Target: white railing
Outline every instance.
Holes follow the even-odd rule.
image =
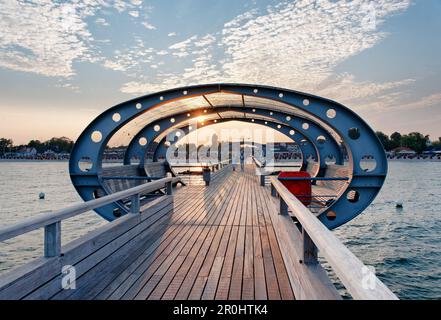
[[[103,206],[123,199],[131,198],[130,213],[139,213],[140,209],[140,195],[165,188],[168,195],[172,195],[172,183],[181,180],[178,178],[169,177],[150,182],[89,201],[72,205],[63,209],[29,218],[13,225],[0,228],[0,242],[32,231],[44,227],[44,253],[45,257],[49,257],[58,256],[61,251],[61,221],[83,213]]]
[[[317,256],[318,249],[330,265],[343,284],[354,299],[385,300],[393,300],[398,299],[394,293],[376,277],[377,276],[355,256],[322,222],[291,193],[284,186],[276,177],[271,177],[271,192],[273,196],[279,195],[280,199],[280,215],[288,215],[290,210],[297,220],[301,227],[303,238],[303,252],[302,263],[307,264],[314,264],[318,263]]]

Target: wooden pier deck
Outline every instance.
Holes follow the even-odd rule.
[[[276,210],[267,188],[261,188],[253,167],[249,166],[245,172],[229,172],[212,182],[209,187],[201,186],[182,187],[174,192],[174,210],[169,220],[162,224],[162,231],[145,250],[110,283],[93,297],[88,293],[87,298],[104,299],[242,299],[295,299],[269,213]]]

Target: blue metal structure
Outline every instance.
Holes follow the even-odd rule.
[[[225,122],[234,121],[259,124],[273,129],[283,134],[287,137],[297,142],[302,153],[303,157],[303,161],[305,165],[309,156],[315,159],[319,159],[319,153],[310,139],[304,136],[301,132],[293,130],[295,128],[280,123],[266,120],[254,119],[247,119],[223,118],[219,120],[206,122],[202,125],[205,127]],[[165,158],[167,148],[165,144],[167,137],[180,131],[181,134],[175,142],[177,142],[190,132],[188,124],[177,129],[173,129],[163,137],[161,141],[158,143],[154,152],[153,160],[156,161],[160,158]],[[149,147],[154,149],[152,140],[148,145],[147,150]],[[143,158],[146,153],[141,153]]]
[[[343,164],[342,148],[346,150],[348,158],[346,166],[348,170],[346,185],[332,204],[320,212],[319,218],[330,230],[349,221],[362,212],[373,200],[381,188],[387,173],[387,162],[383,148],[373,130],[353,111],[334,101],[309,94],[276,87],[242,84],[209,84],[173,89],[151,94],[122,103],[107,110],[97,117],[82,133],[74,146],[69,165],[72,182],[82,198],[86,201],[93,199],[98,190],[101,194],[109,193],[104,184],[101,176],[103,152],[112,136],[125,125],[142,116],[152,114],[151,121],[147,122],[130,143],[124,162],[128,164],[132,155],[137,154],[144,156],[145,148],[141,148],[165,131],[181,127],[183,122],[201,115],[201,106],[192,106],[192,101],[206,99],[205,108],[221,122],[223,113],[234,112],[234,117],[225,116],[225,118],[246,121],[256,120],[270,126],[274,125],[283,132],[294,130],[297,139],[305,140],[314,147],[303,148],[301,152],[315,152],[321,167],[326,169],[325,156],[333,156],[339,165]],[[109,220],[115,219],[113,213],[116,207],[125,213],[127,209],[118,202],[97,210],[100,215]],[[374,168],[367,169],[364,165],[365,157],[371,158],[370,162],[375,164]],[[85,158],[92,166],[86,170],[80,166]],[[355,202],[349,195],[354,193],[358,195]],[[141,147],[141,137],[145,142]],[[329,219],[331,211],[333,219]]]
[[[247,121],[254,121],[255,123],[267,126],[279,131],[299,143],[300,148],[302,149],[304,161],[311,157],[320,163],[321,168],[326,167],[326,157],[334,158],[337,164],[343,164],[343,157],[339,145],[329,133],[313,121],[298,117],[286,118],[292,116],[276,111],[271,111],[271,117],[268,117],[268,111],[263,109],[255,108],[249,108],[240,111],[247,115]],[[130,164],[130,159],[135,156],[143,160],[145,156],[145,152],[151,147],[152,143],[159,135],[179,126],[184,129],[186,127],[180,124],[187,123],[191,117],[188,117],[188,112],[173,115],[174,122],[170,122],[170,117],[164,118],[151,123],[141,130],[138,133],[131,141],[128,147],[125,155],[124,164]],[[314,143],[314,139],[322,135],[329,143],[319,144]],[[223,117],[219,119],[215,119],[216,123],[227,120],[241,120],[241,118],[227,118]],[[233,108],[216,108],[216,114],[221,114]],[[147,145],[142,146],[137,142],[143,137],[148,141]],[[192,110],[193,113],[200,114],[203,109]],[[214,120],[206,120],[206,125],[215,123]],[[158,126],[162,129],[158,132],[154,131],[155,126]],[[203,115],[209,116],[210,112]]]

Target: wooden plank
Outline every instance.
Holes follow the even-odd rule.
[[[231,278],[230,289],[228,297],[229,300],[241,300],[242,286],[243,269],[244,257],[245,230],[245,226],[239,226],[236,248],[234,259],[234,261]]]
[[[141,268],[143,264],[148,264],[154,259],[154,254],[160,250],[160,245],[166,241],[172,239],[177,233],[179,229],[175,226],[171,226],[171,227],[167,229],[165,236],[157,239],[152,245],[148,247],[144,253],[128,268],[121,273],[116,279],[97,296],[97,298],[102,299],[117,299],[121,297],[131,286],[139,277],[137,274],[137,270]]]
[[[180,268],[189,253],[197,243],[197,240],[201,234],[203,234],[203,226],[197,226],[195,234],[192,235],[192,239],[187,243],[171,265],[167,268],[165,264],[160,266],[155,273],[155,275],[161,275],[162,277],[160,281],[153,290],[150,295],[146,295],[147,299],[156,300],[160,299],[173,279],[174,276]]]
[[[44,256],[46,257],[50,257],[59,256],[61,252],[61,222],[59,221],[52,224],[45,226],[44,231]]]
[[[164,293],[161,299],[169,300],[173,299],[181,286],[183,281],[195,259],[198,253],[205,241],[211,240],[207,237],[211,228],[205,227],[204,226],[203,231],[197,240],[196,240],[195,244],[176,273],[171,282]]]
[[[217,300],[227,300],[228,298],[229,291],[234,260],[234,256],[236,247],[238,233],[239,227],[237,226],[232,226],[229,240],[227,249],[224,260],[220,278],[219,280],[215,298]]]
[[[176,229],[173,225],[171,228],[165,225],[162,226],[167,230],[164,232],[160,231],[161,236],[157,237],[153,237],[153,241],[145,246],[144,251],[139,254],[135,261],[129,263],[128,266],[121,265],[121,268],[118,270],[114,270],[110,276],[114,276],[113,279],[102,288],[102,286],[98,286],[97,289],[92,290],[87,294],[82,297],[82,299],[94,299],[101,300],[106,299],[118,288],[122,285],[128,283],[127,279],[134,270],[147,258],[158,248],[163,239],[171,236]]]
[[[93,298],[109,284],[113,282],[118,274],[130,266],[139,256],[145,252],[145,247],[150,247],[165,231],[165,225],[155,228],[150,234],[144,235],[140,234],[141,237],[136,246],[129,244],[124,245],[128,248],[121,248],[115,253],[109,256],[104,260],[98,264],[91,270],[81,278],[81,283],[85,283],[81,287],[74,291],[73,294],[53,297],[59,299],[80,299],[84,300]]]
[[[276,236],[274,232],[273,226],[267,226],[268,235],[275,268],[279,286],[280,293],[283,300],[293,300],[294,297],[283,259],[281,255]]]
[[[206,281],[206,285],[203,292],[202,299],[207,300],[213,300],[215,296],[218,282],[222,268],[223,263],[224,261],[224,257],[222,256],[216,256],[212,265],[212,267],[209,276],[208,276]]]
[[[196,299],[200,299],[204,290],[206,282],[208,278],[211,268],[216,257],[217,250],[219,246],[222,236],[224,232],[225,228],[224,226],[217,226],[216,234],[206,255],[203,263],[199,272],[196,280],[191,290],[188,298],[193,300]]]
[[[209,274],[207,277],[206,284],[202,295],[202,299],[211,300],[215,298],[217,286],[221,272],[223,263],[227,248],[227,246],[231,231],[231,226],[225,226],[219,246],[217,250],[216,255]],[[205,276],[201,268],[200,276],[201,274],[203,278]]]
[[[172,243],[150,264],[140,276],[140,281],[135,282],[133,286],[123,295],[123,299],[146,299],[152,290],[153,290],[156,283],[149,280],[154,275],[153,280],[159,282],[162,275],[155,275],[156,270],[162,266],[163,269],[170,266],[170,265],[180,253],[182,249],[191,238],[191,237],[196,230],[196,227],[192,226],[183,226],[188,230],[182,238],[173,239]]]
[[[209,249],[212,240],[216,232],[217,227],[208,227],[210,228],[208,240],[209,238],[210,240],[205,242],[202,247],[194,261],[183,282],[181,286],[175,296],[175,300],[184,300],[188,299],[188,297],[193,286],[193,284],[196,280],[199,270],[203,263],[205,256]]]
[[[143,293],[138,294],[137,298],[145,298],[148,294],[149,293],[148,288],[151,288],[149,287],[146,289],[145,289]],[[202,213],[204,212],[203,208],[204,209],[203,207],[198,209],[201,210],[201,214]],[[216,197],[218,197],[221,195],[217,194],[216,193]]]
[[[128,272],[128,270],[134,270],[139,264],[141,260],[145,260],[146,256],[150,256],[157,248],[161,238],[170,236],[167,231],[165,224],[154,230],[156,233],[148,237],[148,242],[143,244],[139,246],[141,248],[134,250],[132,250],[132,254],[125,259],[133,261],[137,256],[139,256],[133,263],[128,266],[125,266],[126,262],[125,261],[115,269],[112,273],[106,276],[111,277],[114,279],[104,288],[104,290],[100,280],[99,286],[95,286],[91,289],[88,289],[87,294],[81,298],[84,298],[98,296],[97,298],[102,299],[107,297],[121,285],[124,283],[127,278],[127,273],[124,277],[125,272]]]
[[[253,226],[245,226],[245,241],[244,264],[243,277],[242,300],[254,300],[254,259],[253,236]]]
[[[265,280],[267,285],[267,289],[268,299],[273,300],[280,300],[281,298],[275,269],[269,241],[266,227],[259,227],[261,238],[263,259],[265,272]]]
[[[266,289],[265,272],[262,251],[260,235],[260,231],[258,226],[253,228],[253,238],[254,258],[253,263],[254,261],[254,277],[255,285],[254,283],[255,291],[255,300],[266,300],[268,296],[267,295]]]

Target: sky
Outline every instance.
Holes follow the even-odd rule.
[[[45,0],[22,1],[0,0],[0,137],[12,138],[15,143],[26,143],[32,139],[45,140],[54,136],[66,136],[74,140],[92,120],[109,107],[132,98],[160,90],[187,85],[222,82],[252,83],[277,86],[306,92],[336,100],[360,114],[372,128],[386,133],[419,131],[436,139],[441,135],[441,18],[441,0],[356,0],[352,1],[318,0],[277,1],[271,0],[169,0],[165,1],[77,0],[68,2]]]

